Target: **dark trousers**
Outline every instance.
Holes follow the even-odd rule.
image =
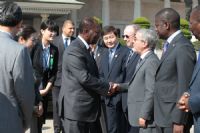
[[[60,90],[60,86],[54,86],[52,90],[52,97],[53,111],[53,119],[54,133],[60,133],[62,130],[62,133],[64,133],[64,131],[62,125],[61,120],[58,114],[58,101],[57,103],[58,99],[58,98]]]
[[[62,121],[65,133],[102,133],[99,119],[97,121],[93,122],[86,122],[71,120],[66,118],[65,117]]]
[[[124,131],[124,127],[126,127],[123,122],[122,120],[124,113],[123,115],[122,105],[121,94],[117,94],[112,100],[111,98],[107,105],[106,106],[107,121],[108,127],[108,133],[124,133],[127,131]]]
[[[44,123],[45,125],[45,122],[47,115],[48,102],[50,93],[46,94],[48,95],[42,97],[43,99],[42,103],[43,101],[43,112],[42,116],[38,117],[38,133],[42,133],[42,127]]]
[[[102,130],[102,133],[108,133],[107,124],[106,110],[106,106],[104,100],[102,100],[101,103],[101,111],[100,122]]]

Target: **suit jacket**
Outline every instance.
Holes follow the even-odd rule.
[[[0,74],[1,72],[0,81],[0,107],[1,105],[0,114],[0,119],[1,117],[0,126],[0,132],[3,133],[13,133],[13,131],[16,133],[22,133],[24,129],[27,129],[30,123],[30,122],[32,115],[33,108],[35,96],[34,89],[34,83],[33,72],[31,64],[31,62],[28,50],[26,48],[15,41],[6,33],[2,32],[0,32],[0,39],[1,43],[0,48],[0,54],[1,52],[0,59],[1,63],[0,64]]]
[[[126,68],[125,77],[125,84],[126,82],[130,82],[130,81],[132,78],[135,71],[135,70],[138,60],[140,57],[135,51],[130,59],[129,63],[126,63],[126,65],[125,70]],[[127,92],[123,92],[122,95],[122,103],[123,111],[126,112],[127,112]]]
[[[189,107],[193,115],[194,121],[194,132],[196,133],[200,132],[200,105],[200,87],[199,89],[200,85],[200,64],[197,63],[194,70],[191,81],[190,80],[190,85],[189,89],[190,97],[188,103],[189,101]]]
[[[188,39],[186,39],[182,33],[181,33],[176,36],[175,37],[169,45],[168,49],[164,55],[162,57],[156,75],[155,89],[154,98],[154,112],[155,120],[156,124],[160,126],[161,127],[171,127],[173,122],[174,123],[181,124],[185,124],[187,120],[187,113],[185,113],[180,110],[176,107],[176,104],[179,99],[183,93],[183,92],[187,91],[192,74],[196,59],[196,55],[193,47],[191,43]]]
[[[108,93],[109,85],[108,83],[103,81],[99,79],[99,75],[97,66],[94,59],[90,54],[89,50],[87,50],[85,45],[84,44],[80,39],[81,38],[76,38],[71,44],[65,51],[63,57],[66,60],[63,60],[62,73],[62,83],[58,101],[59,107],[59,115],[65,118],[71,119],[72,120],[88,122],[92,122],[96,121],[97,117],[99,116],[100,110],[100,95],[105,95]]]
[[[43,48],[41,42],[38,42],[32,49],[31,53],[31,57],[34,71],[34,75],[36,80],[35,79],[35,84],[40,84],[41,81],[43,83],[43,87],[45,87],[48,82],[50,82],[54,83],[54,82],[56,78],[57,69],[58,57],[58,51],[57,47],[56,47],[52,44],[50,44],[50,55],[51,55],[53,59],[53,63],[51,68],[50,66],[49,69],[45,70],[44,71],[43,64]],[[49,64],[51,64],[50,61],[49,59]]]
[[[60,36],[56,37],[53,42],[53,44],[57,47],[59,55],[58,56],[58,63],[57,70],[58,68],[57,72],[56,77],[54,84],[56,86],[61,86],[62,72],[62,64],[64,49],[65,51],[64,45],[63,38],[61,34]],[[72,42],[75,38],[76,37],[74,37],[69,38],[71,39]]]
[[[129,121],[132,126],[139,126],[138,123],[139,118],[143,118],[147,120],[147,127],[154,127],[155,125],[153,121],[154,121],[153,114],[153,99],[154,101],[153,95],[155,87],[154,85],[155,81],[155,75],[159,64],[159,60],[157,56],[151,51],[150,51],[140,63],[138,67],[136,68],[135,72],[132,77],[132,78],[129,83],[121,84],[122,91],[123,90],[129,89],[128,90],[128,117]]]
[[[104,51],[104,55],[102,55],[101,60],[101,66],[99,67],[100,75],[101,77],[110,82],[118,83],[122,83],[124,82],[125,74],[125,66],[127,57],[129,53],[129,49],[126,47],[119,44],[118,47],[117,47],[111,63],[110,70],[109,67],[109,52],[107,48],[105,53]],[[115,105],[117,104],[117,102],[121,99],[121,95],[111,95],[113,96],[106,97],[105,102],[107,104],[111,103]]]

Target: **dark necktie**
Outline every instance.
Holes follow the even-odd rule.
[[[64,41],[64,47],[67,48],[68,46],[68,39],[70,38],[65,38]]]
[[[136,69],[138,69],[138,67],[139,67],[142,60],[142,58],[139,58],[138,63],[137,61]]]
[[[127,66],[131,59],[134,53],[132,50],[129,52],[129,55],[126,62],[126,66]]]

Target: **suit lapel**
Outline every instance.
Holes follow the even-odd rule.
[[[60,47],[64,52],[64,48],[65,49],[63,40],[62,35],[59,40]]]
[[[171,42],[169,45],[169,47],[165,54],[162,56],[160,62],[159,66],[157,70],[158,71],[161,65],[164,61],[170,54],[175,48],[177,44],[177,41],[184,36],[183,35],[182,33],[179,33]]]
[[[137,57],[137,53],[136,55],[135,51],[130,59],[130,62],[129,60],[128,64],[132,64],[136,57]]]
[[[146,59],[150,57],[153,53],[151,50],[145,57],[144,60],[143,58],[139,65],[140,66],[136,67],[135,71],[129,83],[130,85],[131,83],[134,79],[135,76],[140,69],[143,64],[145,63]]]
[[[191,79],[190,84],[191,85],[196,77],[198,72],[200,71],[200,64],[196,63],[195,70],[194,68],[193,74]]]

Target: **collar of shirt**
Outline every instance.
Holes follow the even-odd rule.
[[[50,44],[48,44],[45,48],[44,44],[42,44],[42,48],[45,49],[46,48],[50,48]]]
[[[145,57],[150,51],[147,51],[141,55],[140,58],[143,60]]]
[[[70,37],[66,37],[63,33],[62,36],[63,42],[65,42],[65,38],[69,38],[67,39],[70,40]]]
[[[86,47],[86,49],[89,49],[89,44],[79,35],[78,34],[78,38],[83,42]]]
[[[114,55],[119,44],[118,42],[115,46],[115,47],[109,49],[112,49],[112,52]]]
[[[168,43],[172,43],[171,42],[180,32],[181,34],[181,30],[179,30],[177,31],[170,36],[167,40]]]

